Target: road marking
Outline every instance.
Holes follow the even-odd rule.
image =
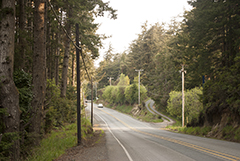
[[[119,144],[123,149],[129,160],[129,161],[133,161],[133,160],[130,155],[126,149],[123,145],[112,132],[107,123],[102,117],[95,113],[98,117],[102,119],[107,126],[107,127],[109,131],[112,135],[114,138]]]
[[[196,150],[210,154],[214,156],[215,156],[229,160],[233,161],[237,161],[240,160],[240,158],[235,156],[220,152],[206,148],[189,143],[182,141],[173,139],[166,137],[160,136],[153,134],[141,131],[128,125],[128,124],[117,118],[113,115],[101,109],[99,109],[103,112],[111,116],[129,128],[135,131],[146,135],[155,137],[164,140],[182,145]],[[101,118],[99,115],[98,116]]]

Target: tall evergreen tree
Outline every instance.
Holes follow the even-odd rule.
[[[42,114],[44,107],[44,103],[46,87],[46,34],[46,25],[45,21],[46,17],[46,1],[44,0],[35,0],[34,3],[35,8],[34,15],[34,42],[33,63],[33,94],[34,96],[32,102],[32,117],[31,131],[36,137],[35,143],[38,144],[39,138],[39,136],[41,132]]]
[[[20,151],[20,147],[18,137],[20,119],[19,98],[19,94],[17,89],[13,81],[13,76],[14,54],[14,47],[15,15],[15,0],[2,0],[0,5],[1,11],[0,10],[1,15],[0,20],[0,36],[1,40],[0,57],[0,115],[1,120],[0,121],[4,124],[1,123],[0,131],[1,135],[1,139],[5,140],[11,140],[12,145],[9,151],[10,160],[15,161],[19,160]]]

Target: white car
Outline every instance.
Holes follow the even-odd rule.
[[[98,107],[99,108],[103,108],[103,105],[102,104],[98,104],[97,108]]]

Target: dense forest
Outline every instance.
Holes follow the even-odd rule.
[[[133,40],[128,49],[122,53],[113,53],[113,49],[110,44],[109,49],[105,54],[104,60],[100,63],[100,67],[97,69],[99,77],[103,75],[105,76],[99,83],[97,88],[104,88],[98,92],[100,94],[103,90],[103,98],[109,102],[109,98],[106,99],[105,88],[109,91],[109,86],[108,77],[113,77],[112,84],[117,86],[120,79],[121,73],[129,77],[131,84],[134,84],[134,79],[138,74],[135,70],[144,69],[141,73],[141,84],[146,88],[148,96],[154,100],[159,111],[165,111],[176,118],[181,119],[181,104],[182,76],[180,72],[183,66],[187,73],[185,75],[186,104],[187,108],[185,114],[190,118],[188,126],[220,126],[215,132],[220,131],[226,125],[238,128],[240,124],[240,64],[240,5],[238,1],[230,0],[221,0],[215,1],[207,0],[187,1],[194,8],[190,11],[186,11],[183,16],[183,20],[179,23],[175,18],[168,24],[161,24],[157,23],[152,25],[146,23],[142,25],[142,30],[137,39]],[[114,97],[116,92],[113,87],[111,97]]]
[[[1,0],[0,5],[0,37],[1,41],[0,54],[0,160],[12,160],[16,161],[25,156],[30,152],[31,146],[38,145],[43,135],[51,131],[54,126],[62,126],[63,123],[75,121],[76,111],[76,84],[75,75],[76,71],[75,24],[79,24],[79,34],[81,53],[81,64],[80,68],[82,81],[86,80],[86,70],[91,77],[94,70],[93,60],[99,56],[98,50],[102,45],[102,40],[106,38],[105,34],[97,36],[96,31],[99,25],[93,22],[99,16],[104,16],[104,14],[109,14],[109,18],[116,19],[116,10],[110,7],[109,3],[105,3],[101,0],[62,0]]]
[[[157,109],[168,111],[169,104],[174,101],[173,96],[179,97],[182,83],[180,70],[184,67],[187,72],[185,76],[185,89],[190,94],[185,97],[194,98],[199,97],[201,103],[192,101],[186,102],[190,112],[197,109],[199,114],[190,122],[188,126],[203,126],[224,125],[228,124],[237,129],[240,125],[240,20],[240,3],[235,0],[193,0],[188,3],[194,8],[184,13],[182,22],[172,19],[170,24],[158,23],[150,25],[145,22],[142,26],[142,31],[125,52],[121,53],[114,53],[111,44],[97,70],[94,66],[94,59],[99,56],[99,49],[102,45],[102,40],[108,36],[95,34],[99,25],[94,23],[94,19],[105,14],[109,14],[109,18],[117,19],[116,11],[101,0],[1,0],[0,7],[0,39],[1,43],[0,52],[0,160],[18,160],[27,155],[33,145],[38,145],[43,135],[50,132],[54,127],[59,126],[66,122],[74,122],[76,114],[76,70],[75,25],[79,24],[81,54],[80,67],[81,79],[85,94],[90,96],[90,85],[86,83],[90,81],[86,71],[89,75],[94,77],[95,96],[108,99],[107,94],[103,94],[105,90],[115,92],[115,100],[108,100],[114,103],[123,103],[132,104],[137,103],[137,95],[131,91],[137,91],[137,78],[138,74],[135,70],[144,69],[141,73],[141,89],[145,98],[149,97],[155,101]],[[179,118],[178,113],[169,112],[173,116]],[[112,87],[109,87],[109,80],[111,80]],[[120,91],[123,95],[117,95]]]

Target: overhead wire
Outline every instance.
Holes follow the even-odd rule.
[[[62,23],[59,19],[53,7],[53,6],[49,0],[47,0],[47,1],[50,6],[52,11],[53,11],[54,15],[61,27],[64,32],[68,38],[77,49],[81,51],[80,52],[84,66],[84,68],[86,72],[87,76],[89,80],[90,82],[91,80],[89,74],[87,70],[84,58],[82,52],[82,48],[76,45],[76,43],[72,40],[70,36],[67,32],[63,25],[62,24]]]

